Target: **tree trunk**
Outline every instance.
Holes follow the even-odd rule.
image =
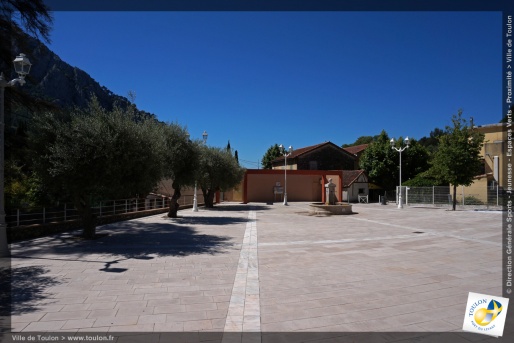
[[[83,215],[82,218],[84,228],[83,229],[83,237],[87,239],[94,239],[96,235],[96,229],[97,219],[96,215],[92,213],[92,209],[90,208],[89,207]]]
[[[206,208],[214,208],[214,199],[215,191],[211,189],[205,190],[206,189],[202,189],[202,192],[204,196],[204,203]]]
[[[173,183],[174,193],[170,200],[169,210],[168,215],[168,217],[173,218],[177,218],[178,216],[178,212],[180,205],[178,204],[178,200],[181,196],[180,186],[174,184]]]
[[[87,239],[94,239],[96,234],[96,229],[97,219],[96,215],[92,212],[91,204],[88,197],[80,196],[74,196],[73,199],[74,204],[78,211],[81,217],[83,226],[83,232],[82,236]]]
[[[456,209],[456,191],[457,185],[454,184],[453,187],[453,199],[452,210],[455,211]]]

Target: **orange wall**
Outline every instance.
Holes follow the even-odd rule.
[[[327,183],[330,177],[336,185],[336,196],[340,202],[340,183],[339,178],[343,173],[340,171],[287,171],[287,195],[288,201],[299,201],[322,202],[322,190],[324,193],[324,183]],[[279,170],[247,170],[246,180],[243,184],[243,189],[246,184],[246,202],[278,202],[283,201],[283,195],[274,195],[273,191],[277,181],[284,188],[284,172]]]
[[[288,201],[321,201],[321,189],[320,176],[304,175],[287,175],[287,193]],[[252,202],[267,202],[282,201],[283,199],[282,195],[274,195],[273,191],[277,181],[280,182],[281,186],[284,187],[284,175],[264,175],[254,174],[248,176],[247,197],[247,201]]]

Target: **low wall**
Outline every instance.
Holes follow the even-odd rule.
[[[7,238],[9,243],[42,237],[63,232],[77,230],[82,228],[82,221],[77,219],[63,222],[57,222],[45,224],[38,224],[8,228],[7,229]],[[164,213],[168,213],[168,207],[155,209],[133,212],[113,215],[103,216],[97,219],[97,226],[143,217]],[[181,205],[179,210],[192,208],[192,205]]]

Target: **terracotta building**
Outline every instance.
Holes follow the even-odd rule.
[[[287,158],[287,170],[354,170],[355,166],[356,156],[342,148],[331,142],[325,142],[323,143],[294,150],[291,155]],[[272,169],[284,169],[285,165],[284,156],[282,156],[272,161]]]

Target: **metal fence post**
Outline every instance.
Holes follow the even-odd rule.
[[[100,200],[100,204],[99,209],[100,207],[99,217],[102,217],[102,203]]]
[[[64,221],[68,220],[67,219],[67,206],[65,202],[64,207]]]
[[[15,226],[19,226],[20,224],[20,211],[18,207],[17,212],[17,225]]]
[[[496,187],[496,192],[497,202],[497,206],[499,206],[499,184],[497,184]]]
[[[138,210],[138,200],[136,197],[136,203],[135,201],[136,209],[136,213]]]
[[[125,203],[125,213],[127,213],[128,209],[128,201],[126,198]]]
[[[47,208],[43,207],[43,224],[45,224],[46,220],[46,209]]]
[[[432,186],[432,200],[433,200],[432,202],[434,206],[435,204],[435,186]]]
[[[462,204],[464,207],[465,203],[465,199],[464,190],[464,186],[461,186],[462,194]]]

